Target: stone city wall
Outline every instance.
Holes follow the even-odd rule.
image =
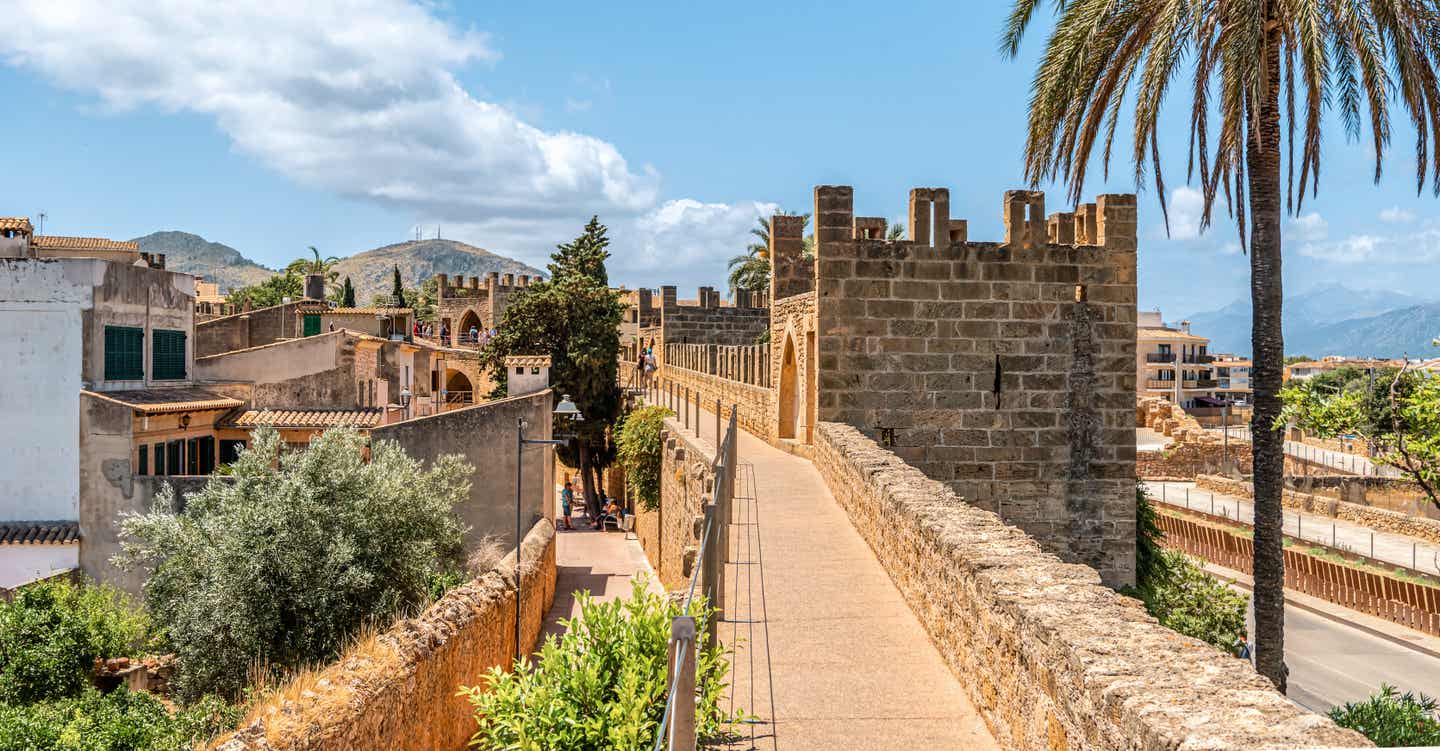
[[[816,466],[837,500],[895,582],[1002,747],[1014,749],[1116,749],[1135,750],[1365,747],[1369,741],[1291,703],[1246,663],[1208,645],[1160,626],[1137,602],[1105,586],[1092,568],[1062,562],[1030,537],[993,514],[969,504],[851,426],[822,422],[816,431]]]
[[[660,341],[665,344],[711,344],[733,346],[755,345],[769,327],[769,309],[761,307],[720,307],[719,293],[711,288],[700,288],[700,300],[693,304],[681,304],[676,298],[676,287],[664,285],[661,289],[660,327]],[[657,360],[664,354],[657,348]]]
[[[660,368],[656,382],[662,391],[656,403],[674,409],[679,413],[684,407],[676,404],[675,400],[683,401],[688,387],[691,407],[697,402],[705,409],[713,413],[718,399],[727,418],[732,407],[738,411],[738,421],[744,429],[760,436],[772,436],[772,390],[768,387],[752,385],[671,365]]]
[[[1095,567],[1107,583],[1118,586],[1134,580],[1136,269],[1136,208],[1134,195],[1102,195],[1077,218],[1067,214],[1044,217],[1043,193],[1009,190],[1003,208],[1004,242],[971,242],[950,219],[947,189],[912,190],[910,241],[876,240],[868,218],[853,216],[853,190],[846,185],[815,188],[818,360],[818,421],[847,423],[884,442],[914,466],[982,508],[993,509],[1066,559]]]
[[[1391,510],[1343,501],[1333,497],[1305,492],[1287,486],[1296,478],[1287,478],[1287,484],[1282,493],[1282,505],[1287,508],[1352,522],[1375,530],[1404,535],[1440,544],[1440,520],[1412,516]],[[1253,482],[1206,474],[1195,477],[1197,487],[1220,493],[1254,499]]]
[[[236,732],[206,747],[214,751],[462,751],[478,728],[469,701],[455,694],[460,686],[484,685],[484,675],[493,667],[510,665],[515,649],[515,602],[513,578],[515,555],[513,550],[497,568],[451,590],[418,617],[398,620],[371,645],[351,650],[316,676],[303,691],[281,691],[282,699],[259,704]],[[546,614],[554,598],[556,570],[554,528],[549,520],[541,520],[526,534],[524,545],[522,631],[527,652],[536,645]]]
[[[1252,446],[1248,443],[1234,441],[1227,447],[1217,443],[1190,443],[1172,444],[1159,451],[1137,451],[1136,468],[1137,477],[1148,479],[1189,480],[1201,474],[1216,474],[1224,472],[1227,466],[1242,471],[1248,471],[1252,463]]]
[[[700,542],[695,519],[703,514],[704,499],[713,491],[713,464],[717,450],[713,443],[684,430],[682,423],[672,418],[666,420],[662,441],[664,446],[661,473],[661,500],[658,508],[647,510],[642,507],[636,508],[636,532],[649,560],[667,591],[679,588],[688,582],[693,556]]]
[[[735,346],[706,344],[666,344],[664,362],[669,365],[724,379],[761,387],[769,387],[770,360],[769,345],[765,344]]]
[[[816,295],[812,290],[776,301],[772,310],[771,335],[771,386],[773,405],[769,417],[771,428],[765,433],[772,441],[780,438],[809,443],[817,410],[815,385],[818,362],[813,346],[816,340]],[[783,252],[783,245],[776,241],[775,252]]]

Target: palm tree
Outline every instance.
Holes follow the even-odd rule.
[[[1107,171],[1117,121],[1137,74],[1132,162],[1138,188],[1149,167],[1168,227],[1158,135],[1160,105],[1174,82],[1190,89],[1189,178],[1197,178],[1204,198],[1201,226],[1208,226],[1218,196],[1232,215],[1251,264],[1255,521],[1254,560],[1257,670],[1285,690],[1282,523],[1283,436],[1277,426],[1283,365],[1281,246],[1282,211],[1299,213],[1308,186],[1313,196],[1318,184],[1323,111],[1334,102],[1352,141],[1359,137],[1366,108],[1376,156],[1374,179],[1379,180],[1383,153],[1390,140],[1390,107],[1398,100],[1417,129],[1417,191],[1425,186],[1430,154],[1440,154],[1440,86],[1434,67],[1440,59],[1440,14],[1428,0],[1135,0],[1128,2],[1052,0],[1058,20],[1033,79],[1025,157],[1026,177],[1034,184],[1063,179],[1072,201],[1078,204],[1096,144],[1103,139],[1102,164]],[[1016,0],[1002,40],[1002,51],[1012,58],[1042,0]],[[1288,177],[1282,189],[1282,132],[1288,140]],[[1440,193],[1440,162],[1429,178]],[[1295,184],[1297,142],[1299,146],[1299,183]]]
[[[886,238],[889,241],[898,241],[904,239],[907,231],[905,226],[898,222],[891,224],[888,228]]]
[[[746,253],[732,257],[727,264],[730,274],[728,279],[731,290],[744,289],[752,291],[760,291],[768,289],[771,269],[769,256],[770,248],[770,230],[769,223],[764,217],[757,217],[756,226],[751,228],[750,235],[755,239],[746,246]],[[814,241],[813,234],[805,236],[802,254],[803,258],[813,260],[814,254]],[[797,215],[783,210],[777,210],[776,215]],[[810,214],[803,214],[808,225]]]

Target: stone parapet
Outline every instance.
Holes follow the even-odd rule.
[[[465,748],[477,728],[471,703],[455,693],[460,686],[482,685],[489,668],[509,665],[514,653],[515,598],[513,582],[514,550],[495,569],[453,589],[418,617],[398,620],[372,643],[363,643],[320,672],[306,691],[280,691],[280,699],[257,706],[238,730],[206,747],[215,751],[424,751]],[[526,536],[522,626],[527,652],[534,646],[554,597],[556,569],[554,527],[548,520],[540,520]]]
[[[698,402],[703,408],[713,412],[718,399],[727,418],[732,405],[738,412],[738,422],[743,429],[760,436],[772,436],[772,390],[767,386],[754,385],[673,365],[667,364],[658,373],[660,385],[672,384],[679,389],[683,399],[684,389],[689,389],[691,404]],[[662,399],[661,405],[672,406]]]
[[[973,507],[849,425],[821,422],[816,430],[815,463],[829,488],[902,593],[1002,747],[1016,749],[1120,749],[1133,750],[1367,747],[1369,741],[1291,703],[1248,665],[1204,643],[1162,627],[1136,602],[1102,585],[1094,569],[1061,561],[1017,528],[1005,525],[995,514]]]

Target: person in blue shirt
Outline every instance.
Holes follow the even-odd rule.
[[[569,530],[573,529],[571,518],[574,495],[572,483],[567,480],[561,493],[561,500],[563,524],[565,529]]]

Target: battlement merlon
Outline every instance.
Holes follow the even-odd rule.
[[[792,215],[774,215],[770,221],[770,257],[771,267],[770,300],[777,300],[810,291],[814,288],[814,264],[804,259],[804,233],[806,222],[805,217]],[[840,239],[848,239],[851,232],[851,216],[847,212],[844,216],[843,234]],[[817,215],[816,239],[819,243],[822,232],[836,232],[833,228],[827,230],[821,229],[823,219]],[[829,221],[838,221],[833,216]]]

